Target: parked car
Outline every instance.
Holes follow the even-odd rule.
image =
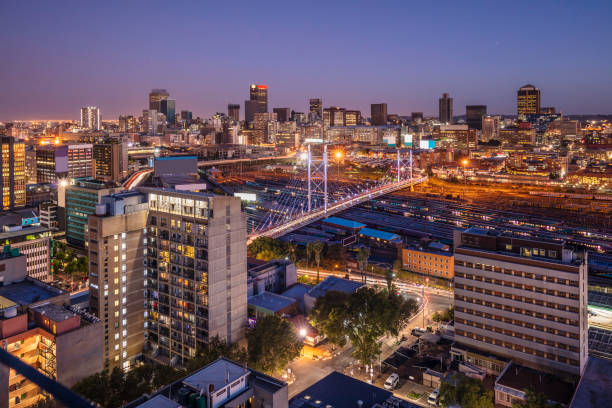
[[[384,388],[391,391],[397,388],[399,382],[399,378],[398,374],[394,373],[393,372],[386,380],[384,384]]]
[[[437,406],[439,402],[439,390],[437,387],[435,390],[430,393],[428,398],[428,402],[430,405]]]
[[[427,333],[426,329],[417,327],[417,328],[412,329],[411,334],[416,337],[419,337]]]

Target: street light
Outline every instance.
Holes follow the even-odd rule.
[[[299,333],[300,337],[304,338],[306,336],[307,332],[305,328],[303,328],[299,330]]]

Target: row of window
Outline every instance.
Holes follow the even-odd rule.
[[[468,303],[478,304],[483,306],[497,309],[541,319],[569,325],[579,327],[579,322],[575,320],[567,319],[556,316],[555,315],[539,313],[532,310],[524,309],[478,299],[461,295],[455,295],[455,301],[464,301]]]
[[[455,260],[455,265],[470,268],[500,273],[508,275],[549,282],[572,286],[575,287],[579,287],[579,282],[571,280],[558,278],[553,276],[544,275],[510,269],[506,269],[501,267],[478,263],[468,262],[460,260]]]
[[[515,344],[511,342],[498,340],[487,336],[483,336],[475,333],[467,332],[461,329],[457,329],[455,332],[457,336],[462,336],[486,343],[503,347],[527,354],[530,354],[538,357],[545,358],[569,365],[579,366],[578,360],[568,358],[551,353],[547,353],[539,350]]]
[[[575,300],[579,300],[579,294],[566,292],[543,288],[545,287],[527,285],[515,282],[507,281],[498,279],[488,278],[476,275],[468,274],[456,271],[455,276],[491,284],[534,292],[556,297],[567,298]]]
[[[574,352],[578,352],[578,347],[545,338],[540,338],[522,333],[489,325],[481,324],[461,318],[455,318],[456,322],[483,329],[497,333],[514,337],[522,338],[526,340],[533,341],[541,344],[554,346],[554,347]],[[535,329],[536,327],[545,329],[544,332],[572,338],[578,338],[577,334],[562,331],[527,323],[523,325],[522,322],[485,313],[468,309],[462,308],[461,312],[481,317],[488,316],[489,319],[499,321],[521,327]]]

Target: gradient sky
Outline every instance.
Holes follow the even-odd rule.
[[[437,115],[437,100],[444,91],[455,97],[455,115],[465,114],[465,104],[487,104],[489,113],[515,114],[516,89],[529,82],[542,89],[542,106],[555,106],[564,113],[612,113],[612,1],[597,1],[375,1],[217,1],[35,1],[3,1],[0,5],[0,120],[27,119],[77,119],[80,106],[97,105],[105,119],[116,119],[119,114],[140,114],[147,106],[147,94],[151,88],[166,88],[177,101],[177,110],[188,109],[203,117],[225,110],[228,103],[240,103],[242,116],[250,82],[269,85],[269,106],[307,111],[308,97],[323,97],[324,106],[338,105],[362,110],[369,117],[369,103],[387,102],[389,113],[408,114],[413,110]]]

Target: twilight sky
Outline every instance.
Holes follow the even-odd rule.
[[[77,119],[80,106],[99,105],[104,119],[116,119],[119,114],[140,114],[147,106],[147,95],[151,88],[166,88],[177,102],[177,110],[188,109],[203,117],[225,110],[228,103],[240,103],[242,116],[250,82],[269,85],[269,108],[287,106],[299,111],[307,111],[308,97],[323,97],[324,107],[335,105],[359,109],[369,117],[369,103],[387,102],[389,113],[408,114],[413,110],[437,115],[437,100],[444,91],[455,97],[455,115],[465,114],[465,104],[487,104],[489,113],[515,114],[516,89],[529,82],[542,89],[542,106],[555,106],[564,113],[612,113],[612,1],[573,1],[360,1],[356,0],[310,1],[136,1],[37,1],[3,1],[0,5],[0,120],[27,119]]]

